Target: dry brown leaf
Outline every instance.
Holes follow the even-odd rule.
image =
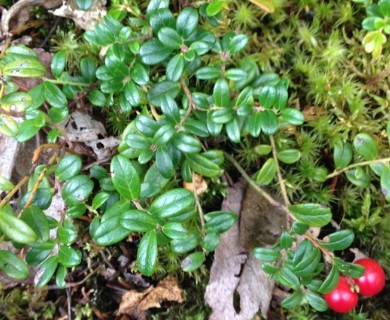
[[[184,302],[182,289],[178,285],[177,279],[171,276],[168,276],[160,281],[156,287],[152,286],[142,292],[139,292],[135,290],[131,290],[125,293],[122,297],[118,312],[118,315],[125,314],[140,319],[145,318],[145,312],[151,308],[161,308],[161,301],[172,301],[180,303]]]
[[[199,175],[195,174],[194,177],[194,183],[192,182],[188,182],[190,183],[185,182],[183,183],[183,187],[188,190],[192,192],[194,192],[194,188],[196,190],[196,194],[199,195],[207,191],[208,187],[208,186],[205,180]]]

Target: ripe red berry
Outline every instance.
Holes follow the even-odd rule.
[[[368,258],[364,258],[356,261],[353,263],[363,266],[365,270],[364,274],[360,278],[354,279],[355,283],[358,285],[360,294],[364,296],[372,296],[376,295],[382,291],[385,285],[385,273],[383,269],[375,260]]]
[[[358,302],[358,296],[351,288],[347,281],[344,277],[340,277],[336,288],[332,291],[326,294],[324,294],[324,298],[329,308],[334,311],[340,313],[347,313],[354,309]]]

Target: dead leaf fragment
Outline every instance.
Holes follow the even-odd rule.
[[[199,175],[195,174],[194,177],[193,182],[184,182],[183,184],[184,188],[192,192],[194,192],[194,190],[196,190],[196,194],[199,195],[207,191],[208,187],[208,186],[205,180]]]
[[[172,301],[180,303],[184,302],[182,289],[178,285],[177,279],[171,276],[168,276],[160,281],[156,287],[152,286],[142,292],[138,292],[137,290],[130,290],[123,295],[118,312],[117,310],[118,315],[126,314],[137,319],[145,319],[145,311],[151,308],[161,308],[161,301]]]

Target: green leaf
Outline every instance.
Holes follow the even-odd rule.
[[[67,105],[67,100],[64,94],[58,87],[58,86],[50,82],[46,81],[43,84],[43,91],[45,98],[45,99],[49,104],[55,108],[65,108]]]
[[[191,118],[187,119],[184,125],[184,127],[189,133],[200,137],[201,138],[205,138],[209,136],[210,134],[208,130],[207,126],[204,122],[194,119]]]
[[[40,114],[35,118],[23,121],[19,126],[19,132],[15,139],[20,142],[24,142],[32,138],[45,124],[45,116],[42,111],[42,113]]]
[[[163,61],[172,53],[172,49],[168,48],[159,41],[160,40],[155,39],[151,39],[143,44],[140,49],[139,55],[142,62],[143,63],[147,65],[155,65]]]
[[[14,188],[14,184],[12,182],[0,175],[0,192],[6,191],[10,191]]]
[[[155,134],[153,138],[153,144],[154,144],[159,147],[161,147],[165,146],[167,142],[171,140],[175,133],[175,129],[172,124],[168,123],[167,124],[160,127]]]
[[[167,8],[168,6],[165,8],[160,7],[160,8],[150,13],[149,18],[149,23],[151,26],[155,34],[156,33],[157,34],[159,30],[163,27],[168,27],[175,28],[175,19],[171,11]],[[165,1],[160,1],[158,2],[162,3]],[[168,4],[169,6],[169,1],[166,1]]]
[[[292,246],[293,242],[293,238],[290,233],[291,232],[286,231],[283,231],[280,237],[280,244],[281,248],[290,248]]]
[[[122,155],[117,155],[112,159],[110,169],[112,177],[112,181],[116,189],[122,197],[128,200],[133,200],[139,198],[140,190],[140,180],[137,171],[135,167],[129,159]]]
[[[188,190],[181,188],[177,188],[164,193],[153,201],[150,207],[150,212],[154,217],[159,218],[167,218],[184,213],[193,209],[195,202],[193,193]]]
[[[235,223],[237,220],[237,216],[238,215],[233,212],[229,211],[215,211],[207,213],[204,217],[205,221],[206,222],[205,227],[206,232],[209,233],[211,232],[219,234],[225,232],[231,228]]]
[[[244,49],[246,46],[249,40],[249,38],[247,35],[243,34],[238,34],[240,35],[235,35],[230,41],[228,45],[228,51],[232,54],[234,54]]]
[[[86,211],[86,207],[84,203],[80,203],[78,204],[77,204],[68,208],[66,212],[67,216],[71,218],[75,219],[83,215]]]
[[[273,106],[276,98],[276,90],[274,86],[265,86],[261,88],[259,95],[259,101],[262,107],[267,108],[269,108]]]
[[[156,151],[155,157],[156,163],[156,165],[158,170],[163,177],[169,179],[173,176],[175,172],[175,168],[173,164],[173,161],[170,155],[166,151],[161,148]]]
[[[180,86],[178,83],[169,81],[163,81],[159,83],[158,83],[149,90],[147,96],[151,103],[156,106],[161,106],[162,101],[168,97],[170,97],[173,99],[179,94],[180,90]]]
[[[60,243],[65,245],[69,245],[76,241],[78,236],[77,231],[74,225],[69,221],[65,220],[62,224],[58,229],[57,234],[57,238]]]
[[[173,141],[176,148],[185,153],[199,153],[201,150],[202,145],[199,141],[192,136],[184,134],[185,133],[178,133],[174,135],[174,137]]]
[[[37,238],[36,234],[30,226],[22,220],[16,217],[12,213],[10,214],[6,213],[4,206],[0,211],[0,231],[5,235],[12,241],[19,243],[27,243],[25,244],[33,243]]]
[[[23,210],[23,212],[20,218],[23,221],[32,229],[37,236],[38,241],[39,240],[46,241],[49,239],[49,224],[47,219],[45,215],[41,209],[35,206],[29,206]]]
[[[132,106],[137,106],[140,104],[141,100],[141,95],[138,87],[133,81],[129,81],[125,84],[124,89],[124,94],[128,103]]]
[[[371,31],[367,33],[365,37],[363,39],[362,43],[364,47],[366,52],[372,54],[373,58],[377,58],[381,55],[382,49],[383,44],[386,43],[386,36],[380,31],[382,30],[374,30],[376,31]]]
[[[3,75],[7,76],[20,77],[42,77],[46,74],[46,69],[44,65],[40,61],[33,59],[18,59],[13,61],[12,61],[5,65],[2,71]]]
[[[202,242],[202,247],[208,252],[212,252],[216,249],[220,242],[220,235],[216,233],[207,233]]]
[[[62,197],[66,204],[70,206],[75,205],[86,200],[92,192],[94,185],[93,181],[89,177],[85,175],[79,175],[72,178],[66,182],[64,187],[62,191]]]
[[[353,169],[346,172],[346,176],[349,181],[355,185],[362,188],[367,188],[370,184],[370,177],[365,170],[361,167],[357,167],[356,169]]]
[[[56,52],[56,53],[53,57],[51,63],[51,72],[52,74],[55,78],[59,78],[61,74],[64,70],[67,62],[66,52],[61,50],[61,51]]]
[[[335,145],[334,150],[334,161],[336,168],[340,169],[344,168],[348,166],[352,159],[353,153],[352,146],[349,142],[344,143],[340,142]]]
[[[100,192],[94,196],[92,203],[92,208],[93,210],[97,210],[99,208],[109,199],[110,195],[109,193],[105,192]]]
[[[183,44],[183,40],[181,36],[173,29],[168,27],[164,27],[159,30],[158,34],[158,38],[163,45],[171,49],[180,49]]]
[[[81,262],[82,256],[81,252],[70,247],[65,245],[61,245],[58,254],[59,263],[66,267],[71,267],[79,265]]]
[[[239,143],[241,138],[240,129],[236,118],[233,118],[232,120],[227,123],[226,122],[225,128],[227,135],[230,140],[235,143]]]
[[[343,250],[349,247],[353,242],[355,237],[353,231],[349,230],[345,229],[347,230],[340,230],[331,234],[328,235],[329,240],[325,241],[320,241],[321,245],[331,251]]]
[[[19,134],[19,130],[18,126],[16,122],[11,116],[4,114],[0,114],[0,133],[10,137],[15,137]]]
[[[82,77],[88,82],[91,83],[96,80],[96,71],[97,67],[95,62],[93,58],[91,57],[85,57],[81,59],[80,64],[80,69]]]
[[[321,297],[313,293],[309,292],[305,294],[305,297],[310,306],[314,309],[320,312],[322,312],[328,310],[328,306],[324,299]]]
[[[65,278],[67,274],[67,270],[65,266],[61,265],[59,265],[57,269],[56,276],[56,283],[59,288],[65,288],[66,286]]]
[[[301,111],[296,109],[290,108],[285,108],[287,109],[283,109],[280,114],[283,119],[287,122],[293,125],[302,125],[304,122],[304,116]]]
[[[147,276],[151,276],[153,273],[156,265],[157,259],[157,238],[155,229],[145,233],[140,242],[138,247],[137,256],[137,265],[139,270],[143,275]]]
[[[174,253],[181,254],[188,252],[192,250],[198,246],[199,242],[199,241],[198,237],[193,234],[189,234],[187,238],[181,239],[175,239],[171,241],[171,248]]]
[[[267,185],[271,183],[274,178],[276,174],[276,162],[273,158],[269,158],[263,165],[262,167],[259,171],[256,176],[256,182],[262,185]]]
[[[183,72],[184,68],[184,60],[183,55],[179,54],[177,54],[170,60],[166,68],[166,73],[168,80],[175,82],[179,80]]]
[[[205,80],[210,80],[219,78],[221,75],[221,69],[217,67],[206,66],[208,67],[203,67],[198,69],[195,74],[195,75],[198,79]]]
[[[276,95],[274,105],[277,109],[281,110],[285,109],[288,99],[287,82],[284,80],[286,79],[283,79],[279,81],[275,87],[276,93]]]
[[[163,225],[162,230],[164,234],[168,237],[172,239],[184,239],[188,237],[189,235],[189,231],[183,227],[183,225],[181,223],[171,222]]]
[[[296,275],[302,277],[311,277],[313,273],[316,269],[321,258],[321,253],[320,249],[316,248],[313,250],[296,265],[294,270]]]
[[[280,257],[280,251],[274,248],[265,248],[257,247],[252,250],[252,253],[254,257],[262,262],[262,263],[267,262],[274,262],[278,261]]]
[[[380,181],[381,186],[381,190],[387,202],[390,202],[390,165],[386,165],[382,171]]]
[[[294,289],[298,289],[300,284],[299,280],[298,278],[290,268],[286,266],[284,266],[278,270],[274,275],[277,279],[282,285],[290,287]]]
[[[192,33],[197,30],[196,29],[198,24],[198,20],[199,16],[197,10],[191,7],[185,7],[180,13],[178,17],[177,16],[176,28],[177,32],[181,35],[186,39],[190,37]]]
[[[373,160],[377,157],[378,153],[378,148],[374,140],[369,135],[364,133],[361,133],[356,135],[353,141],[353,145],[358,154],[360,154],[364,159],[368,161]]]
[[[205,260],[205,256],[203,252],[194,252],[188,256],[182,261],[181,266],[184,272],[190,272],[194,271],[202,265]]]
[[[161,109],[165,116],[172,122],[176,124],[180,123],[180,113],[179,109],[175,100],[169,96],[164,97],[166,98],[161,99]]]
[[[26,279],[29,275],[29,270],[25,262],[22,260],[15,254],[11,252],[4,250],[0,250],[0,269],[8,276],[15,279],[20,280]]]
[[[283,150],[278,153],[277,155],[279,160],[284,163],[289,164],[291,164],[296,162],[300,159],[301,155],[301,152],[295,149],[286,149],[288,150]]]
[[[51,241],[42,243],[37,242],[30,244],[30,250],[27,252],[26,257],[26,262],[30,265],[34,266],[39,264],[43,262],[50,254],[53,250],[56,244],[54,241]]]
[[[120,224],[127,229],[133,232],[145,232],[153,230],[157,227],[157,222],[153,216],[148,213],[144,211],[136,210],[130,210],[122,213],[120,219]]]
[[[287,309],[290,308],[296,307],[300,305],[303,298],[303,295],[301,290],[298,290],[294,292],[294,293],[283,299],[281,303],[282,307]]]
[[[261,130],[267,135],[272,135],[277,131],[278,127],[278,120],[274,112],[270,110],[264,110],[264,111],[260,113],[260,122]]]
[[[86,11],[88,10],[92,7],[94,0],[76,0],[76,3],[78,7],[82,10]]]
[[[253,137],[257,137],[260,135],[261,131],[261,125],[262,119],[261,114],[260,112],[256,112],[250,117],[249,122],[249,124],[248,128],[249,132]]]
[[[332,266],[332,268],[329,273],[328,275],[318,290],[319,293],[324,294],[331,292],[337,285],[339,280],[340,274],[336,266]]]
[[[226,78],[232,81],[242,81],[248,78],[248,73],[241,69],[235,69],[233,68],[228,70],[225,73]]]
[[[62,181],[62,182],[70,179],[77,175],[80,171],[82,164],[81,158],[77,155],[66,155],[66,156],[62,158],[57,167],[55,173],[58,180]]]
[[[222,169],[216,164],[201,154],[195,153],[193,154],[186,154],[186,158],[188,163],[192,170],[201,175],[201,176],[210,177],[216,177],[222,174]]]
[[[13,92],[1,98],[0,102],[1,106],[2,109],[9,112],[21,113],[25,111],[32,103],[32,98],[28,93],[22,92]]]
[[[309,225],[313,227],[322,227],[331,222],[332,214],[329,208],[319,204],[313,203],[306,203],[302,204],[290,205],[289,209],[291,213],[295,219],[301,222]]]
[[[39,266],[38,270],[35,275],[34,280],[34,284],[39,288],[41,288],[47,284],[50,280],[54,274],[57,268],[58,264],[58,257],[56,256],[52,256],[47,259]]]
[[[223,7],[223,2],[220,0],[213,0],[207,5],[206,10],[206,14],[210,17],[217,15],[221,10]]]
[[[215,106],[221,107],[225,108],[228,107],[230,98],[229,97],[230,93],[228,84],[226,80],[221,78],[219,79],[218,79],[214,86],[213,93],[213,102]]]

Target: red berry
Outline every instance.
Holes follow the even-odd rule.
[[[360,278],[354,279],[355,283],[358,285],[359,289],[361,295],[366,296],[372,296],[376,295],[382,291],[385,285],[385,273],[383,269],[375,260],[368,258],[364,258],[356,261],[353,263],[363,266],[365,270],[364,274]]]
[[[324,298],[329,308],[334,311],[340,313],[347,313],[354,309],[358,302],[358,294],[353,291],[347,281],[344,277],[340,277],[336,288],[332,291],[326,294],[324,294]]]

